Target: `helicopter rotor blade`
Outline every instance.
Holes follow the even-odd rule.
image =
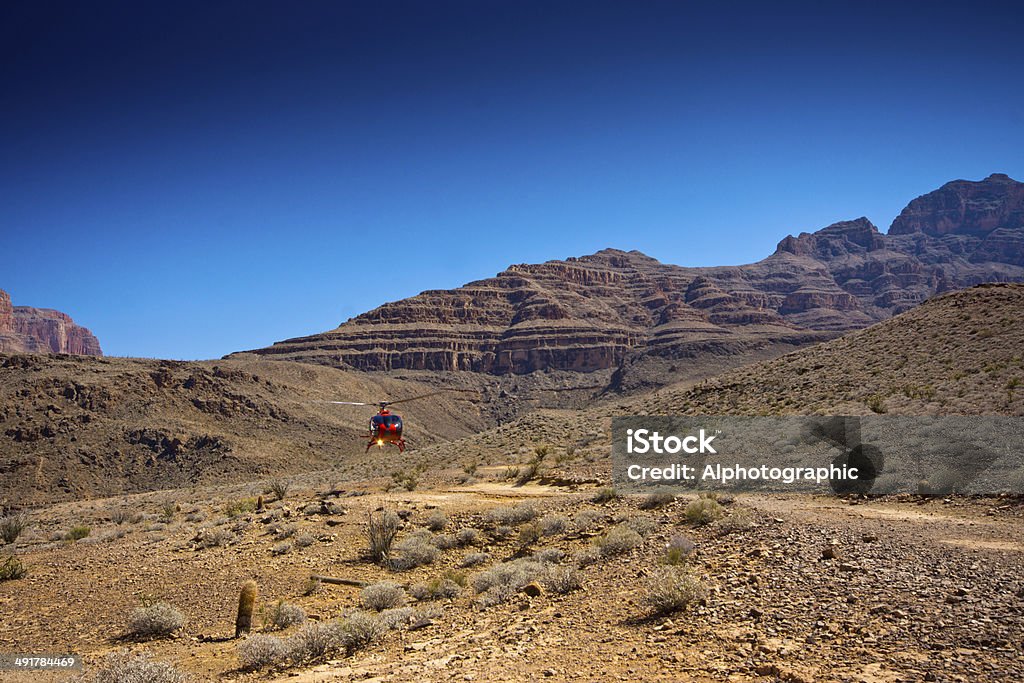
[[[327,403],[341,405],[367,406],[376,405],[371,403],[361,402],[336,401],[324,401]]]
[[[432,392],[425,394],[415,396],[392,401],[380,402],[385,405],[392,405],[426,398],[446,393],[456,392],[463,393],[471,393],[475,394],[480,393],[473,390],[457,389],[443,389],[441,390]]]

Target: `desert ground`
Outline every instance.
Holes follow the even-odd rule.
[[[1009,498],[848,498],[754,494],[703,502],[691,496],[616,496],[594,485],[516,484],[509,467],[489,466],[457,476],[398,482],[384,478],[354,484],[335,481],[330,470],[271,482],[175,490],[54,505],[34,515],[15,546],[29,574],[0,585],[0,650],[15,653],[80,653],[87,673],[111,651],[144,652],[202,681],[616,680],[717,681],[1011,681],[1024,679],[1024,570],[1024,500]],[[259,584],[253,632],[292,641],[309,624],[328,624],[359,609],[389,623],[366,644],[303,661],[280,659],[257,670],[244,670],[234,626],[240,586],[250,578]],[[184,615],[184,626],[165,637],[131,636],[132,610],[162,600]],[[369,514],[392,510],[400,521],[390,568],[367,557]],[[697,589],[685,605],[659,614],[653,591],[667,574],[692,578]],[[313,575],[373,584],[394,583],[383,620],[360,586],[311,582]],[[307,622],[279,629],[269,622],[279,601],[302,608]],[[68,674],[6,672],[6,681],[67,680]],[[496,567],[517,568],[489,583],[484,575]],[[65,540],[74,526],[89,527],[87,537]],[[258,495],[265,499],[262,511],[251,508]]]

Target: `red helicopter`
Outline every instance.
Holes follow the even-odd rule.
[[[466,391],[455,389],[446,389],[412,397],[391,401],[381,401],[373,403],[366,402],[328,401],[328,403],[342,405],[369,406],[378,406],[378,412],[369,420],[369,441],[366,446],[366,453],[374,444],[382,449],[385,443],[396,445],[400,453],[404,452],[406,444],[402,436],[403,428],[403,422],[401,416],[390,411],[388,406],[434,396],[451,391]]]

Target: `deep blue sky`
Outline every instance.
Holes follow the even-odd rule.
[[[3,250],[0,284],[18,304],[59,308],[96,332],[107,354],[204,359],[328,329],[383,302],[494,275],[509,264],[587,254],[606,247],[640,250],[663,261],[685,265],[738,264],[768,256],[783,236],[865,214],[884,230],[907,201],[955,178],[979,179],[998,171],[1024,180],[1024,14],[1017,3],[896,3],[492,2],[247,2],[4,3],[0,10],[0,222]]]

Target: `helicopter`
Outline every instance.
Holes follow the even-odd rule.
[[[402,435],[403,431],[403,422],[401,416],[391,411],[389,406],[430,397],[449,392],[477,393],[471,391],[456,389],[445,389],[429,393],[391,401],[365,402],[341,401],[327,401],[327,403],[339,405],[368,406],[376,406],[378,410],[377,414],[370,418],[368,440],[365,453],[376,444],[380,450],[386,444],[396,445],[400,453],[404,453],[406,443]]]

